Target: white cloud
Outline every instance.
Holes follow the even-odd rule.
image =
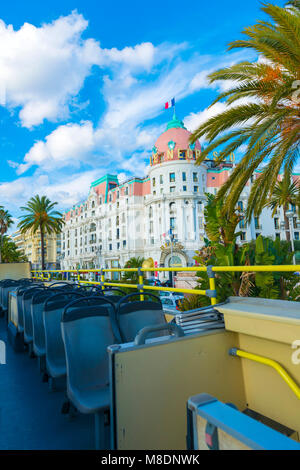
[[[68,208],[80,200],[86,198],[91,182],[99,176],[99,170],[92,170],[70,176],[54,174],[49,177],[48,175],[35,173],[32,177],[21,177],[13,181],[0,184],[0,197],[2,204],[9,207],[10,212],[15,212],[18,216],[20,213],[19,207],[28,201],[29,198],[37,194],[42,195],[47,195],[51,200],[59,202],[59,208]]]
[[[86,30],[88,23],[83,16],[74,11],[69,15],[58,19],[49,24],[44,24],[39,27],[26,23],[18,30],[0,20],[0,88],[4,91],[1,103],[10,108],[21,108],[19,115],[22,125],[29,128],[40,124],[46,119],[52,121],[68,118],[73,98],[77,96],[83,85],[85,78],[90,74],[93,64],[102,67],[126,67],[136,71],[141,69],[149,71],[156,62],[166,58],[166,45],[157,48],[150,42],[138,44],[133,47],[126,47],[121,50],[115,48],[103,50],[95,39],[82,39],[82,33]]]
[[[184,123],[187,128],[192,132],[194,131],[202,124],[212,117],[217,115],[223,112],[227,108],[226,104],[225,104],[221,102],[216,102],[212,107],[204,109],[204,110],[197,113],[191,113],[187,116],[184,119]],[[202,143],[205,142],[205,137],[202,137],[200,140]]]
[[[209,120],[209,119],[222,113],[225,111],[238,106],[253,103],[258,103],[259,101],[254,97],[250,97],[248,98],[242,98],[233,103],[228,105],[224,102],[219,101],[212,106],[205,109],[197,113],[191,113],[184,118],[184,123],[187,128],[192,132],[196,130],[200,125]],[[202,136],[199,141],[203,144],[206,140],[206,137]],[[246,122],[249,125],[253,123],[255,119],[250,119]],[[238,124],[234,126],[235,129],[239,127]]]
[[[45,141],[37,141],[31,148],[24,158],[24,163],[19,166],[17,173],[22,175],[31,165],[37,165],[47,170],[49,169],[58,168],[68,165],[77,166],[83,161],[87,159],[90,151],[94,149],[95,144],[94,139],[94,130],[91,122],[83,122],[79,124],[68,124],[59,127],[46,137]]]
[[[77,95],[81,88],[85,78],[90,72],[92,65],[100,62],[100,47],[94,39],[81,40],[81,34],[87,28],[88,22],[78,12],[72,12],[72,14],[58,19],[49,24],[44,24],[38,28],[26,22],[18,31],[14,30],[12,25],[6,26],[4,22],[0,20],[0,83],[5,87],[6,97],[6,105],[12,108],[21,106],[20,117],[23,126],[30,127],[42,123],[44,119],[55,120],[61,117],[66,117],[69,111],[68,104],[71,98]]]

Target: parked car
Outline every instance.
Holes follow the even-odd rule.
[[[163,298],[166,299],[179,300],[183,298],[184,296],[184,294],[176,292],[166,291],[162,291],[159,293],[161,301]]]
[[[167,313],[171,313],[176,314],[179,310],[178,302],[181,300],[178,297],[177,299],[170,297],[164,297],[164,296],[160,298],[163,307],[163,311]]]
[[[148,281],[148,285],[153,286],[162,286],[162,284],[160,280],[158,279],[149,279]]]

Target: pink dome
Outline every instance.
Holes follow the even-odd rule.
[[[170,121],[167,127],[167,130],[159,136],[152,150],[151,164],[153,165],[172,160],[195,160],[200,154],[201,150],[201,146],[198,139],[195,144],[190,144],[189,140],[191,133],[184,127],[183,123],[174,116],[172,121]]]

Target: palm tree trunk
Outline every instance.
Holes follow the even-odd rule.
[[[0,234],[0,265],[2,262],[2,234]]]
[[[44,233],[42,225],[40,225],[41,244],[41,254],[42,270],[46,269],[45,268],[45,264],[44,253],[44,242],[45,244],[44,237]]]

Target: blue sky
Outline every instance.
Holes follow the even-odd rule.
[[[0,40],[0,118],[1,126],[0,143],[1,161],[0,184],[0,204],[4,204],[16,218],[20,214],[19,207],[34,194],[46,194],[64,210],[85,197],[91,182],[108,172],[118,174],[121,180],[132,175],[143,176],[147,170],[149,152],[170,117],[170,111],[163,111],[163,103],[175,96],[177,113],[191,131],[207,117],[222,110],[222,103],[207,111],[211,101],[225,85],[209,86],[206,80],[207,73],[223,66],[256,57],[244,51],[227,52],[227,43],[240,37],[243,28],[263,18],[259,1],[221,0],[186,3],[178,0],[145,2],[131,1],[64,1],[39,2],[30,0],[9,2],[1,5]],[[276,4],[283,5],[284,1],[277,0]]]

